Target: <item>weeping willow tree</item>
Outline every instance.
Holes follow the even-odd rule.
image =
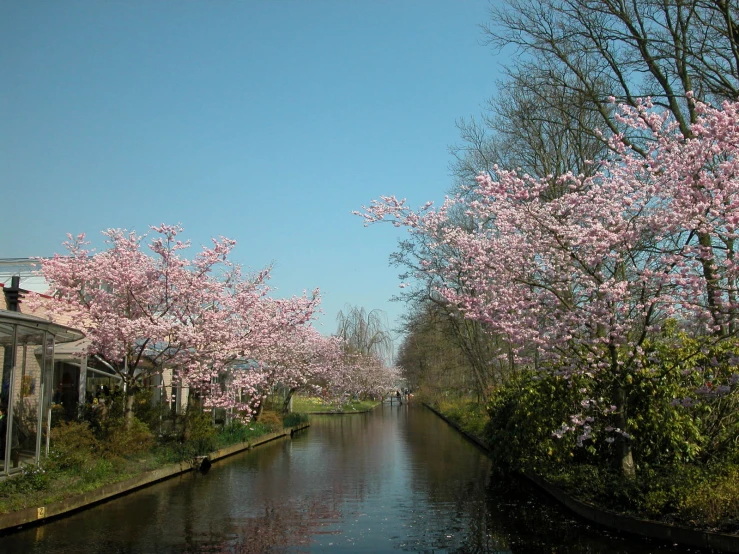
[[[337,316],[337,335],[345,341],[346,348],[351,352],[366,356],[374,356],[388,363],[392,359],[393,351],[393,341],[387,326],[387,319],[385,313],[380,310],[374,310],[367,312],[363,307],[347,305],[344,310],[340,310]]]

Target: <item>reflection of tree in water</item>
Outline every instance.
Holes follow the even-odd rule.
[[[422,552],[426,551],[487,552],[509,552],[501,538],[489,532],[485,525],[485,490],[479,483],[486,483],[491,463],[472,446],[456,443],[458,435],[434,425],[437,420],[429,417],[412,427],[398,441],[398,421],[396,415],[370,424],[366,417],[360,415],[343,418],[329,418],[322,424],[323,430],[331,429],[332,442],[323,444],[316,430],[312,438],[316,446],[302,454],[293,449],[292,455],[263,466],[264,460],[252,459],[246,464],[259,470],[260,479],[250,487],[251,498],[273,499],[281,496],[277,489],[294,486],[294,493],[311,499],[307,502],[289,501],[284,506],[269,502],[269,507],[258,513],[251,511],[243,521],[232,521],[229,529],[230,539],[222,542],[211,551],[241,553],[309,549],[311,540],[320,541],[320,536],[334,532],[334,523],[344,522],[341,541],[365,540],[367,532],[378,532],[399,551]],[[420,471],[417,494],[408,491],[409,482],[401,481],[402,490],[393,489],[387,482],[397,463],[412,466],[411,476]],[[396,520],[385,523],[372,514],[365,520],[363,503],[369,497],[378,499],[372,501],[386,503]],[[449,457],[447,440],[452,442],[452,449],[462,451]],[[356,527],[347,527],[347,521],[357,521]],[[321,484],[317,487],[304,487],[306,483]]]
[[[488,489],[488,500],[484,518],[479,524],[506,537],[511,552],[515,554],[597,554],[653,554],[702,553],[700,549],[668,545],[632,537],[627,538],[622,535],[599,526],[592,525],[561,507],[556,501],[527,481],[493,474]],[[464,550],[464,552],[489,552],[485,550]]]
[[[384,417],[376,415],[368,429],[356,429],[349,436],[352,444],[341,450],[339,467],[346,465],[346,484],[356,482],[356,474],[362,475],[364,480],[364,492],[378,498],[379,502],[386,503],[394,518],[392,522],[374,521],[375,527],[383,526],[394,548],[400,551],[421,552],[442,551],[497,552],[500,541],[478,530],[473,520],[482,518],[476,511],[484,510],[485,495],[480,483],[486,483],[491,463],[463,439],[457,444],[458,435],[450,431],[446,423],[426,413],[416,413],[403,407],[385,407],[377,409],[385,412]],[[361,522],[355,532],[360,532]]]
[[[444,505],[444,509],[425,513],[425,530],[415,535],[402,550],[440,549],[457,554],[509,553],[518,554],[622,554],[655,554],[699,551],[630,538],[626,539],[620,534],[590,525],[565,509],[547,495],[526,481],[499,476],[493,469],[488,458],[441,420],[430,420],[417,412],[409,411],[406,422],[408,454],[414,469],[410,486],[417,497],[434,505]],[[483,490],[480,483],[489,483],[488,490]]]
[[[265,505],[262,515],[252,516],[232,525],[230,538],[211,542],[206,540],[202,543],[190,543],[182,552],[187,554],[204,553],[219,554],[223,553],[236,554],[258,554],[266,552],[280,552],[288,549],[294,553],[309,552],[314,535],[340,533],[340,531],[321,531],[339,518],[339,512],[330,508],[326,502],[319,500],[311,500],[305,502],[277,505]]]
[[[487,516],[485,503],[468,505],[465,519],[459,518],[466,526],[462,533],[463,538],[460,546],[447,550],[454,554],[511,554],[509,537],[497,526],[493,525]]]
[[[408,446],[407,450],[414,468],[413,477],[416,482],[411,485],[415,489],[428,491],[431,501],[450,502],[462,505],[472,496],[481,497],[479,483],[486,483],[491,466],[489,459],[471,443],[442,420],[436,417],[430,418],[426,413],[409,410],[406,420],[407,429],[405,441]]]

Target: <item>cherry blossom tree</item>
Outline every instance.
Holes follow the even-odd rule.
[[[345,369],[341,341],[334,337],[328,337],[321,334],[313,327],[299,327],[286,332],[283,339],[268,355],[267,369],[269,376],[265,393],[271,392],[279,387],[284,391],[283,412],[287,412],[293,395],[301,390],[320,395],[326,389],[326,385],[338,382]]]
[[[190,244],[179,239],[182,227],[165,225],[152,228],[151,237],[116,229],[105,231],[107,248],[99,252],[89,250],[84,235],[68,238],[66,255],[40,260],[42,273],[49,283],[54,301],[40,297],[35,300],[53,317],[71,318],[89,340],[86,354],[98,357],[121,377],[126,399],[124,411],[127,427],[132,423],[136,383],[144,377],[161,372],[164,367],[171,367],[180,383],[199,396],[204,408],[225,408],[247,421],[258,413],[265,398],[280,386],[288,391],[286,403],[291,395],[301,389],[327,390],[342,397],[349,381],[345,374],[356,367],[356,362],[348,363],[342,339],[323,336],[311,325],[320,307],[319,289],[289,298],[272,298],[269,283],[271,267],[247,276],[228,258],[236,242],[221,237],[189,259],[182,256]],[[381,373],[373,370],[372,374],[381,379]],[[368,372],[364,381],[372,382]]]
[[[187,350],[186,362],[180,365],[179,376],[190,387],[201,392],[205,407],[217,407],[235,410],[242,419],[248,419],[260,408],[265,388],[269,388],[278,374],[279,366],[274,363],[277,353],[294,344],[290,337],[304,329],[309,329],[320,304],[320,297],[317,289],[311,293],[286,299],[274,299],[269,296],[271,290],[266,283],[270,273],[267,269],[247,279],[232,276],[217,302],[210,307],[204,320],[199,326],[194,348]]]
[[[75,326],[84,332],[89,341],[86,354],[98,357],[120,376],[126,396],[125,409],[126,426],[130,426],[133,418],[134,382],[145,375],[159,372],[165,363],[175,364],[181,355],[197,345],[193,343],[194,329],[202,327],[210,308],[217,300],[227,280],[218,279],[217,273],[220,268],[228,269],[228,256],[235,242],[224,238],[213,240],[212,248],[204,248],[192,261],[182,257],[182,251],[190,246],[178,238],[182,231],[180,226],[161,225],[152,228],[153,235],[148,244],[149,254],[143,249],[146,236],[118,229],[103,231],[108,249],[98,252],[89,249],[84,235],[69,238],[64,244],[68,254],[40,260],[41,270],[50,287],[50,293],[57,301],[48,301],[40,297],[36,298],[52,316],[72,318]]]
[[[396,366],[387,365],[383,359],[376,355],[346,351],[345,356],[345,370],[340,379],[335,380],[333,396],[346,400],[354,397],[361,398],[382,398],[398,388],[398,382],[401,377],[401,370]]]
[[[316,309],[319,299],[315,291],[312,297],[305,296],[279,300],[263,299],[261,305],[261,325],[257,327],[260,319],[256,318],[249,324],[255,334],[253,339],[247,338],[251,333],[240,336],[238,358],[228,364],[227,377],[217,396],[219,407],[235,408],[243,419],[259,415],[267,397],[281,389],[287,389],[286,405],[291,396],[299,390],[310,387],[332,362],[324,353],[326,339],[309,324],[312,312]],[[252,343],[245,346],[244,340]]]
[[[719,110],[696,101],[693,105],[698,116],[687,137],[670,113],[653,109],[647,101],[632,107],[621,106],[620,122],[645,137],[646,152],[635,152],[619,134],[609,140],[615,157],[596,163],[597,170],[587,175],[566,174],[539,178],[495,167],[492,173],[478,176],[475,196],[450,198],[436,211],[428,205],[415,212],[394,197],[382,197],[362,212],[366,224],[387,220],[403,227],[429,247],[420,268],[437,284],[437,292],[467,317],[484,323],[490,329],[506,339],[517,362],[566,375],[579,373],[595,377],[609,393],[605,399],[589,398],[583,406],[617,423],[609,428],[619,442],[621,467],[626,475],[634,474],[630,405],[632,374],[645,365],[644,342],[670,318],[700,324],[706,343],[715,343],[735,336],[737,329],[737,265],[735,255],[736,226],[739,221],[739,103],[725,102]],[[588,419],[574,415],[575,426],[582,442],[593,435]],[[450,224],[451,214],[462,210],[475,225],[462,227]],[[563,193],[555,198],[548,194],[553,182]]]

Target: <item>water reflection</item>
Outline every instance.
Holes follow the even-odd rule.
[[[314,417],[311,428],[288,440],[279,441],[215,464],[208,474],[191,473],[47,525],[0,538],[0,551],[59,553],[83,552],[260,553],[344,552],[505,553],[654,553],[688,551],[605,533],[578,520],[524,482],[502,481],[493,474],[488,458],[428,410],[404,406],[384,406],[366,415]]]

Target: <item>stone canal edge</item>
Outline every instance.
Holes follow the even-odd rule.
[[[204,457],[169,465],[159,469],[146,472],[138,476],[104,486],[98,489],[43,506],[29,508],[5,514],[0,514],[0,534],[19,529],[23,527],[43,523],[53,518],[61,517],[126,494],[149,485],[192,471],[198,468],[201,461],[206,457],[211,463],[238,453],[283,437],[290,437],[294,433],[310,426],[308,422],[294,427],[286,428],[281,431],[265,435],[251,442],[238,443],[213,452]]]
[[[666,542],[675,543],[728,553],[739,553],[739,535],[725,534],[705,531],[638,518],[633,516],[603,509],[590,503],[579,500],[569,495],[554,485],[535,475],[524,476],[569,509],[588,521],[616,530],[634,535],[652,538]],[[489,452],[490,447],[478,438],[464,431],[455,423],[428,404],[423,404],[429,409],[485,452]]]

